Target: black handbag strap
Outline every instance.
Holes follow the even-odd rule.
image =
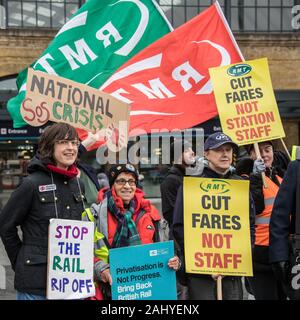
[[[297,175],[297,180],[296,199],[296,206],[295,223],[295,247],[298,252],[300,251],[300,161]]]

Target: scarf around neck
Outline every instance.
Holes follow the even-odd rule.
[[[132,218],[136,207],[135,199],[131,199],[128,209],[125,209],[125,212],[121,212],[121,211],[117,206],[114,199],[113,192],[115,196],[115,190],[108,190],[106,194],[108,203],[108,209],[111,214],[117,219],[118,223],[117,228],[112,244],[112,248],[124,247],[128,246],[132,246],[141,244],[140,236],[137,230],[135,223]]]
[[[77,165],[72,164],[67,170],[61,169],[53,165],[49,164],[47,164],[46,167],[53,172],[63,175],[69,178],[75,178],[78,174],[78,170],[76,166]]]

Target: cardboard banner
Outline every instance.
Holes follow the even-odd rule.
[[[286,137],[285,136],[273,90],[268,65],[267,58],[257,59],[258,60],[247,61],[223,67],[209,69],[222,127],[223,132],[232,138],[238,145],[243,145]]]
[[[109,129],[113,130],[118,129],[122,123],[127,125],[122,127],[122,134],[125,140],[124,144],[127,142],[130,106],[108,94],[88,86],[60,77],[29,69],[27,83],[26,97],[21,106],[21,114],[25,121],[32,126],[41,126],[49,121],[70,123],[73,127],[84,129],[92,132]]]
[[[241,180],[198,178],[184,177],[184,239],[186,272],[197,274],[216,274],[236,276],[253,276],[252,267],[251,246],[249,216],[249,181]]]
[[[95,295],[95,289],[93,281],[93,274],[94,224],[91,222],[86,222],[62,219],[51,219],[49,227],[48,262],[47,293],[47,299],[81,299],[93,296]]]
[[[112,300],[177,300],[176,285],[176,278],[174,270],[170,269],[167,264],[169,259],[174,256],[174,246],[173,241],[156,243],[143,245],[111,249],[109,253],[110,257],[110,271],[113,279],[112,288]]]

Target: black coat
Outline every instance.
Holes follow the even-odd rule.
[[[48,232],[49,220],[56,217],[53,191],[43,191],[41,186],[52,185],[51,175],[49,170],[43,165],[39,159],[35,158],[30,163],[28,167],[29,176],[24,179],[19,187],[14,191],[0,215],[0,235],[15,273],[15,289],[22,292],[40,295],[46,295],[47,256]],[[53,181],[56,186],[55,195],[57,199],[57,206],[58,218],[76,220],[81,220],[81,214],[83,210],[82,196],[79,189],[77,178],[69,178],[57,173],[53,173]],[[17,226],[21,226],[22,236],[21,239],[18,234]],[[80,184],[82,192],[84,185]]]
[[[295,222],[297,187],[297,182],[300,177],[300,160],[295,160],[290,163],[284,177],[275,200],[270,222],[270,233],[269,256],[271,263],[283,261],[288,261],[289,257],[289,234],[295,232]],[[291,214],[291,220],[289,219]]]
[[[179,165],[173,165],[169,170],[160,186],[161,194],[162,212],[164,217],[168,222],[170,227],[173,222],[173,212],[175,204],[178,189],[183,184],[183,178],[185,174],[185,171],[183,167]]]

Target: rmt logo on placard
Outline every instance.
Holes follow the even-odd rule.
[[[300,5],[295,5],[292,9],[291,14],[292,12],[293,17],[291,21],[292,28],[296,30],[300,29]]]

